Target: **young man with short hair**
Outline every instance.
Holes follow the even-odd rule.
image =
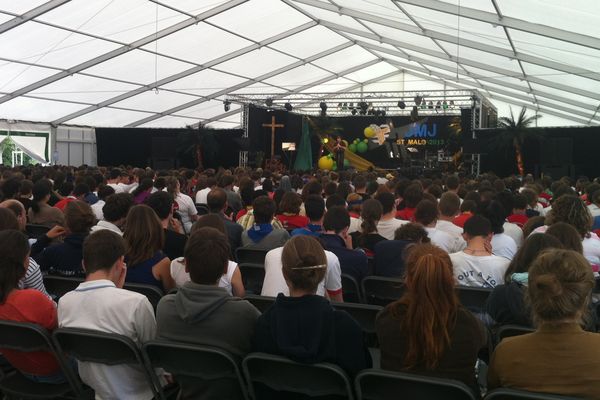
[[[309,195],[304,203],[306,215],[309,219],[309,223],[306,227],[294,229],[291,233],[291,236],[304,235],[319,237],[323,230],[323,219],[325,212],[325,201],[320,195]]]
[[[219,216],[225,225],[230,246],[233,252],[239,247],[241,246],[241,236],[244,228],[239,224],[229,219],[225,214],[228,207],[228,196],[226,191],[222,188],[216,187],[209,192],[207,196],[207,205],[211,214],[215,214]]]
[[[74,290],[62,296],[58,308],[59,327],[88,329],[127,336],[140,346],[144,343],[155,338],[156,326],[153,309],[146,296],[132,291],[122,289],[125,279],[127,269],[124,261],[125,245],[123,238],[110,230],[102,230],[88,236],[83,245],[83,264],[87,279]],[[97,399],[113,399],[128,400],[153,399],[153,393],[141,366],[127,365],[107,365],[90,362],[78,362],[78,370],[82,381],[94,389]]]
[[[100,220],[96,225],[91,228],[92,233],[100,230],[107,229],[112,231],[122,236],[125,222],[129,210],[134,204],[133,196],[128,193],[119,193],[108,197],[105,204],[102,209],[104,218],[104,220]]]
[[[274,201],[265,196],[258,196],[253,202],[253,208],[254,224],[246,231],[242,232],[242,247],[266,250],[271,250],[275,248],[283,246],[290,236],[286,230],[273,227],[272,222],[276,207]]]
[[[382,236],[389,240],[393,240],[395,231],[401,226],[409,222],[396,219],[396,200],[393,194],[388,192],[384,192],[375,196],[375,199],[382,203],[383,213],[377,225],[377,232]]]
[[[251,351],[251,339],[260,312],[247,301],[230,295],[225,288],[218,287],[219,281],[228,268],[230,251],[228,239],[215,228],[203,227],[194,232],[190,237],[185,248],[185,269],[192,280],[180,287],[177,293],[164,296],[159,303],[157,310],[157,338],[171,341],[210,346],[222,349],[241,359]],[[237,387],[231,379],[204,381],[198,378],[186,379],[182,377],[177,377],[181,387],[180,399],[214,398],[243,399]]]
[[[415,222],[419,223],[424,226],[432,243],[449,253],[460,251],[464,247],[464,243],[460,238],[453,236],[446,232],[436,228],[436,226],[438,219],[438,205],[432,201],[428,200],[422,200],[417,206],[414,213]]]
[[[443,193],[438,204],[438,219],[436,223],[435,228],[448,234],[454,238],[458,242],[459,246],[454,251],[461,251],[466,245],[466,243],[462,237],[463,229],[452,222],[460,213],[460,198],[455,193],[447,192]]]
[[[493,235],[490,221],[485,217],[478,215],[474,215],[465,222],[463,236],[467,243],[466,247],[463,251],[450,254],[450,258],[452,262],[455,277],[458,285],[476,287],[491,288],[504,283],[504,274],[511,260],[505,258],[493,255],[491,251],[491,240]]]

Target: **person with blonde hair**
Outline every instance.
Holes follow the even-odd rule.
[[[600,334],[583,331],[581,326],[595,282],[589,264],[581,254],[571,250],[556,249],[546,251],[537,258],[529,270],[528,296],[537,330],[533,333],[504,339],[496,348],[491,360],[488,375],[488,389],[507,387],[534,392],[549,393],[591,399],[600,399],[600,374]]]
[[[324,279],[327,272],[327,258],[321,244],[313,237],[301,235],[292,237],[283,248],[281,259],[283,276],[289,289],[289,297],[279,293],[275,302],[258,320],[253,339],[253,350],[288,357],[297,362],[308,363],[330,362],[339,365],[351,375],[357,374],[360,370],[371,367],[372,361],[368,350],[363,340],[362,330],[356,321],[345,312],[335,310],[327,299],[316,294],[320,282]]]

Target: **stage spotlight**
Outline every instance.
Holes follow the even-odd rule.
[[[353,116],[357,114],[357,109],[353,107],[351,110],[351,113]]]
[[[417,106],[420,106],[423,100],[423,97],[419,95],[418,95],[414,97],[414,101]]]
[[[442,103],[442,107],[444,110],[448,109],[448,104],[446,100],[445,99]]]
[[[271,98],[267,98],[265,101],[265,103],[267,107],[271,107],[273,104],[273,99]]]
[[[428,107],[429,109],[433,109],[434,107],[433,101],[429,101]]]
[[[284,105],[284,107],[288,112],[292,111],[293,107],[291,103],[290,102],[286,102]]]
[[[223,100],[224,111],[226,112],[230,111],[230,107],[231,103],[229,100],[225,100],[224,102]]]
[[[400,109],[405,109],[406,105],[404,101],[398,101],[398,103],[397,104]]]
[[[327,137],[326,136],[323,140],[323,143],[326,144],[329,142],[329,138]]]

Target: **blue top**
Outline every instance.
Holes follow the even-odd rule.
[[[304,235],[312,236],[314,237],[318,237],[321,235],[322,231],[322,226],[309,223],[306,228],[298,228],[294,229],[291,233],[291,236]]]
[[[164,288],[162,282],[154,277],[151,269],[167,256],[161,251],[157,251],[151,258],[137,264],[127,265],[127,272],[125,281],[129,283],[147,284],[155,286],[159,288],[164,292]]]

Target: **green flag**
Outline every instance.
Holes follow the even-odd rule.
[[[299,146],[297,150],[297,156],[294,165],[294,170],[299,171],[308,171],[312,169],[312,152],[308,122],[306,118],[303,118],[302,123],[302,134]]]

